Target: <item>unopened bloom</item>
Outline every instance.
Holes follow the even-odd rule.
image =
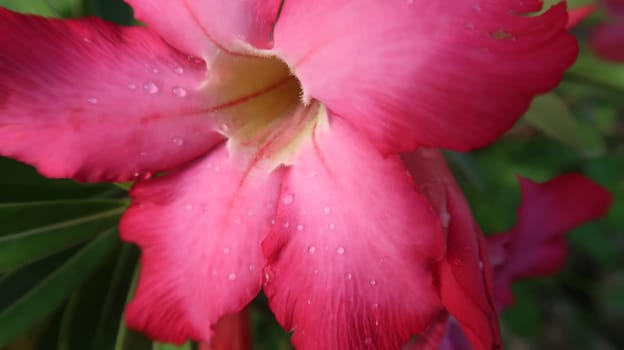
[[[603,0],[607,13],[608,18],[606,22],[599,25],[592,29],[590,34],[589,43],[592,49],[602,58],[612,61],[624,61],[624,0]]]
[[[228,0],[128,0],[147,27],[121,27],[95,19],[55,20],[0,11],[0,45],[0,153],[33,164],[43,175],[89,181],[137,181],[131,192],[133,204],[121,221],[122,239],[137,243],[142,250],[140,282],[127,312],[128,324],[159,340],[181,343],[188,338],[208,341],[219,318],[242,309],[263,287],[278,321],[293,334],[292,341],[298,349],[394,349],[426,330],[432,320],[448,309],[464,326],[474,330],[470,338],[477,348],[488,349],[499,346],[496,318],[478,262],[483,252],[474,231],[446,235],[450,217],[439,199],[432,199],[416,176],[410,176],[399,153],[425,146],[465,150],[485,145],[507,130],[525,110],[534,95],[552,89],[578,54],[575,39],[566,32],[567,14],[563,3],[538,16],[525,16],[541,8],[541,0],[452,1],[398,0]],[[459,260],[447,260],[451,251]],[[166,175],[149,179],[155,172]]]
[[[490,236],[487,240],[488,259],[493,269],[493,297],[497,311],[501,312],[513,303],[512,285],[515,281],[533,277],[554,275],[563,268],[567,251],[565,236],[569,231],[588,222],[605,216],[612,202],[612,197],[610,193],[584,176],[577,174],[566,174],[543,183],[536,183],[527,179],[519,178],[522,198],[517,214],[517,224],[507,232]],[[466,337],[471,335],[460,329],[456,321],[442,316],[431,326],[427,335],[411,346],[408,350],[468,350],[472,349]]]

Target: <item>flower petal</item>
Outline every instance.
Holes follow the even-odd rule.
[[[0,153],[34,165],[47,177],[69,177],[86,181],[126,181],[168,169],[202,155],[222,139],[213,130],[212,120],[192,112],[203,107],[207,99],[200,85],[206,74],[206,65],[196,63],[163,42],[158,36],[140,27],[120,27],[97,19],[59,20],[23,15],[0,9],[0,42],[3,52],[0,56]]]
[[[350,129],[344,121],[335,118],[329,126],[315,128],[312,144],[305,145],[294,166],[288,169],[284,178],[275,227],[262,245],[269,260],[266,270],[265,292],[278,321],[285,329],[294,331],[292,342],[297,349],[395,349],[406,343],[413,334],[423,332],[441,309],[430,266],[443,254],[441,227],[425,199],[417,191],[399,158],[393,157],[385,159],[367,142]]]
[[[215,328],[215,335],[210,343],[201,343],[199,346],[199,350],[251,350],[252,348],[251,321],[248,308],[246,308],[237,313],[225,316],[219,320]]]
[[[399,0],[381,2],[377,0],[302,0],[286,1],[275,29],[275,49],[301,80],[305,98],[317,98],[336,114],[348,119],[360,131],[365,133],[384,152],[412,150],[419,146],[450,148],[464,150],[485,145],[507,130],[527,108],[533,96],[553,88],[576,57],[578,49],[574,38],[566,31],[567,13],[563,2],[541,16],[523,16],[529,12],[540,10],[541,0],[459,0],[455,1]]]
[[[133,205],[125,214],[120,225],[123,239],[138,244],[142,250],[140,279],[135,297],[127,309],[127,320],[129,325],[158,340],[180,343],[189,338],[209,342],[212,332],[211,328],[221,316],[238,311],[256,296],[261,286],[265,258],[262,253],[261,242],[270,227],[270,221],[275,211],[274,202],[278,197],[281,172],[269,173],[262,169],[248,170],[246,164],[230,158],[223,145],[207,157],[176,173],[136,184],[132,189]]]
[[[501,346],[500,334],[496,312],[492,303],[490,292],[492,288],[490,267],[484,238],[474,219],[461,191],[440,152],[432,149],[420,149],[403,157],[416,182],[438,212],[442,226],[447,229],[447,248],[446,257],[438,265],[440,295],[446,308],[458,321],[474,349],[494,349]]]
[[[134,9],[137,17],[159,32],[167,41],[182,51],[201,57],[208,57],[220,51],[237,51],[242,49],[244,43],[248,43],[257,48],[268,48],[272,45],[271,40],[271,34],[280,6],[281,0],[230,0],[226,1],[218,0],[126,0]]]
[[[584,176],[576,174],[567,174],[541,184],[527,179],[519,178],[522,192],[522,199],[518,212],[518,224],[505,234],[492,236],[488,240],[489,248],[498,263],[494,270],[495,282],[494,292],[499,310],[512,303],[513,299],[510,288],[513,281],[521,278],[550,275],[560,270],[564,263],[567,250],[564,236],[568,231],[589,221],[597,219],[605,215],[612,201],[610,193]],[[501,259],[501,250],[504,251],[504,260]]]

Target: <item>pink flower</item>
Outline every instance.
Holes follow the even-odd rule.
[[[129,0],[138,15],[149,27],[123,28],[95,19],[53,20],[1,11],[0,64],[0,153],[35,165],[43,175],[89,181],[138,181],[131,191],[133,204],[121,221],[122,238],[142,247],[142,269],[136,295],[126,311],[129,325],[156,339],[179,343],[189,338],[208,341],[219,318],[242,309],[263,287],[274,313],[298,349],[397,349],[415,334],[422,334],[437,316],[450,311],[467,330],[476,349],[493,349],[500,343],[495,312],[479,262],[489,269],[478,229],[455,224],[473,219],[446,196],[460,196],[455,186],[430,193],[420,175],[448,172],[435,151],[426,151],[410,164],[411,177],[398,153],[426,146],[465,150],[485,145],[507,130],[525,110],[534,95],[552,89],[578,54],[575,39],[566,32],[567,15],[564,3],[539,16],[525,16],[541,7],[539,0],[406,1],[288,0],[263,0],[195,1]],[[167,175],[146,180],[161,171]]]
[[[513,282],[525,278],[554,275],[563,268],[567,250],[565,236],[567,232],[590,221],[598,219],[606,215],[612,201],[610,193],[590,180],[578,174],[563,175],[544,183],[537,183],[519,177],[522,193],[522,200],[518,210],[516,226],[505,233],[489,236],[487,242],[489,261],[493,269],[493,280],[494,284],[493,295],[497,310],[501,312],[514,302],[511,287]],[[410,350],[468,350],[472,349],[467,340],[471,335],[460,329],[456,321],[441,316],[430,328],[426,337],[421,338]]]
[[[604,0],[609,18],[607,22],[594,27],[589,38],[589,43],[592,49],[602,58],[612,61],[624,61],[624,0]]]

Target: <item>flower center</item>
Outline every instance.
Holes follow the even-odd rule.
[[[222,55],[211,63],[215,73],[206,80],[206,86],[217,92],[217,103],[212,109],[217,117],[221,133],[228,138],[228,146],[232,152],[243,152],[259,159],[270,161],[275,166],[282,164],[291,164],[292,157],[296,155],[299,144],[310,135],[318,122],[326,119],[325,109],[320,102],[315,100],[305,103],[301,100],[302,89],[299,81],[283,61],[276,57]]]

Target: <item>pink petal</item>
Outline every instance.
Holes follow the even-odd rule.
[[[301,0],[286,1],[275,29],[275,48],[292,68],[302,83],[305,98],[318,98],[332,111],[350,121],[356,129],[366,134],[384,153],[400,150],[412,150],[417,146],[443,147],[464,150],[485,145],[507,130],[527,108],[532,97],[556,86],[564,70],[572,64],[578,54],[575,39],[566,31],[567,13],[563,2],[541,16],[523,16],[542,7],[539,0],[462,0],[452,1],[406,0],[381,1],[377,0]]]
[[[153,172],[166,170],[204,154],[222,138],[213,131],[214,123],[204,115],[193,113],[209,102],[200,86],[206,75],[204,63],[197,63],[167,45],[156,35],[140,27],[120,27],[97,19],[57,20],[16,14],[0,8],[0,42],[3,52],[0,56],[0,153],[34,165],[45,175],[51,177],[71,177],[86,181],[125,181],[149,176]]]
[[[403,348],[403,350],[440,350],[440,345],[445,335],[448,322],[449,318],[447,312],[443,312],[433,321],[429,327],[424,335],[416,339],[413,343],[408,345]]]
[[[423,333],[440,310],[440,304],[434,284],[431,267],[443,253],[441,228],[424,197],[419,194],[398,157],[384,158],[367,142],[350,129],[344,121],[336,118],[330,125],[315,129],[313,144],[306,146],[293,167],[287,170],[283,183],[275,227],[262,245],[269,260],[266,270],[265,292],[277,319],[284,328],[293,331],[292,343],[298,349],[397,349],[414,334]]]
[[[207,57],[222,51],[241,51],[245,49],[244,43],[248,43],[258,48],[268,48],[272,45],[271,40],[271,33],[276,20],[281,1],[275,0],[126,0],[134,9],[137,17],[159,32],[167,41],[182,51],[190,53],[200,57]]]
[[[495,295],[499,309],[509,305],[513,300],[510,288],[513,281],[521,278],[550,275],[560,270],[564,263],[567,250],[564,236],[568,231],[589,221],[597,219],[605,215],[613,199],[606,190],[581,175],[568,174],[540,184],[527,179],[519,178],[522,191],[522,199],[518,212],[518,224],[504,235],[495,235],[488,239],[489,246],[499,261],[494,271],[495,281]],[[500,261],[501,249],[505,252],[504,261]]]
[[[246,308],[240,312],[230,315],[225,316],[219,320],[215,328],[215,335],[210,343],[200,343],[199,350],[252,350],[251,321],[248,309]]]
[[[574,27],[577,25],[594,12],[596,8],[596,4],[588,4],[590,5],[585,5],[577,7],[568,11],[568,22],[567,26],[569,29]]]
[[[596,26],[590,33],[589,42],[591,47],[601,58],[616,62],[624,61],[624,19],[610,23],[609,23]]]
[[[132,189],[133,205],[125,214],[120,225],[123,239],[138,244],[142,250],[140,279],[135,297],[127,309],[127,321],[131,327],[145,332],[149,337],[164,341],[180,343],[189,338],[209,342],[212,332],[211,328],[224,315],[238,311],[252,299],[260,290],[265,259],[262,253],[261,242],[270,227],[270,220],[274,213],[274,203],[278,195],[281,172],[270,173],[264,169],[249,170],[249,165],[231,159],[223,145],[207,157],[176,173],[136,184]]]
[[[496,312],[492,304],[490,293],[491,289],[491,272],[487,257],[487,250],[483,236],[473,217],[461,191],[448,168],[441,153],[431,149],[421,149],[416,152],[404,155],[404,159],[416,182],[437,211],[442,225],[447,230],[447,246],[446,257],[438,265],[440,295],[446,308],[458,321],[474,349],[492,349],[500,347],[501,343]]]

